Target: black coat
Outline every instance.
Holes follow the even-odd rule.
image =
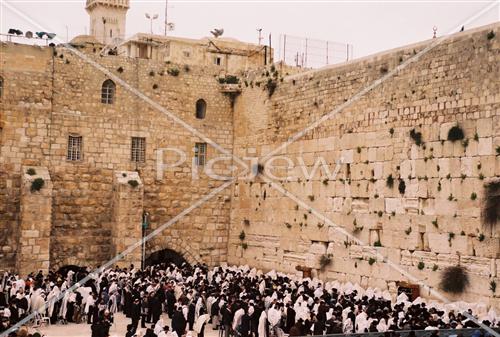
[[[172,330],[177,332],[178,336],[182,336],[185,330],[186,326],[186,321],[184,316],[181,310],[178,310],[174,312],[172,319]]]

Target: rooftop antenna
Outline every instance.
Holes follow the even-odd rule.
[[[263,38],[262,35],[262,28],[258,28],[256,29],[258,33],[258,45],[260,45]]]
[[[433,26],[433,38],[436,38],[437,28],[437,26]]]
[[[168,22],[168,0],[165,0],[165,9],[164,28],[164,35],[167,36],[167,32],[169,31],[173,31],[175,28],[175,26],[173,22]]]

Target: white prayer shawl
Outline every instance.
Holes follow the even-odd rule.
[[[265,286],[265,282],[266,281],[262,280],[259,285],[259,291],[261,295],[263,295],[265,290],[266,284]]]
[[[55,303],[55,298],[57,298],[60,294],[61,293],[58,287],[56,286],[54,286],[54,287],[47,297],[48,305],[48,316],[51,317],[52,317],[54,307]]]
[[[267,314],[268,316],[268,320],[270,323],[271,327],[274,327],[280,322],[281,318],[281,312],[280,312],[273,307],[269,309]]]
[[[377,331],[379,332],[383,332],[387,331],[388,327],[388,326],[384,318],[381,318],[380,321],[377,326]]]
[[[157,336],[162,330],[163,332],[165,324],[162,318],[160,318],[156,323],[154,327],[154,332]]]
[[[323,294],[323,288],[319,287],[314,291],[314,297],[316,298],[320,298]]]
[[[41,289],[37,289],[31,298],[31,307],[32,311],[37,311],[41,313],[45,313],[45,311],[46,307],[43,311],[42,309],[44,306],[45,305],[45,301],[43,297],[42,296],[42,291]]]
[[[208,314],[204,314],[200,316],[199,316],[195,323],[193,327],[193,330],[198,333],[199,335],[203,327],[203,324],[209,319],[209,315]]]
[[[86,301],[85,306],[85,310],[84,310],[86,314],[90,311],[89,310],[90,306],[94,306],[95,302],[94,298],[92,297],[94,296],[88,295]]]
[[[356,329],[356,333],[361,333],[365,332],[365,328],[367,328],[368,327],[367,322],[367,314],[363,311],[356,316],[355,323]]]
[[[348,334],[352,333],[353,329],[352,323],[351,319],[347,319],[343,321],[343,332],[344,334]]]
[[[267,321],[267,316],[265,311],[263,311],[259,319],[258,329],[258,333],[259,337],[267,337],[267,331],[266,327]]]
[[[236,330],[237,328],[241,323],[242,316],[243,316],[245,312],[243,308],[241,308],[237,310],[234,315],[233,322],[232,326],[233,330]]]
[[[195,306],[195,321],[200,315],[200,310],[202,309],[203,305],[203,299],[200,297],[199,297]]]
[[[60,317],[65,318],[67,313],[67,305],[71,294],[70,292],[66,292],[62,300],[60,309],[58,314],[59,316]]]

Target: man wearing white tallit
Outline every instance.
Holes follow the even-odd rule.
[[[262,311],[262,312],[259,319],[258,328],[258,337],[267,337],[267,316],[265,311]]]
[[[31,298],[31,310],[32,312],[36,311],[40,313],[40,314],[44,314],[46,313],[45,300],[44,296],[42,289],[36,289]]]

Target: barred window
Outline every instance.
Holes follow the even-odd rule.
[[[115,93],[116,87],[115,83],[111,80],[109,79],[105,81],[104,81],[102,85],[101,96],[101,102],[104,104],[113,104],[114,100]]]
[[[199,99],[196,103],[196,118],[199,119],[204,119],[206,114],[206,103],[203,99]]]
[[[0,77],[0,100],[3,96],[4,88],[4,81],[2,77]]]
[[[68,140],[68,145],[67,160],[72,161],[77,161],[82,159],[82,136],[73,135],[69,135]]]
[[[145,162],[145,155],[146,139],[142,137],[132,137],[131,154],[131,160],[134,162]]]
[[[195,163],[196,165],[201,166],[205,165],[206,161],[206,154],[207,144],[205,143],[195,143],[194,155]]]

